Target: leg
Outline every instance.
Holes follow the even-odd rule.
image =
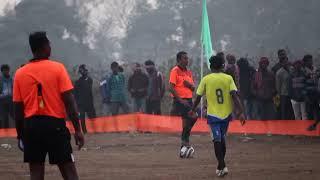
[[[119,102],[112,102],[110,105],[110,109],[112,116],[114,116],[119,114],[119,110],[120,104]]]
[[[139,112],[139,98],[133,98],[134,104],[134,112]]]
[[[294,112],[295,118],[296,120],[300,120],[303,118],[301,118],[300,103],[293,100],[291,100],[292,107]]]
[[[159,100],[155,100],[154,102],[153,100],[152,107],[153,105],[153,110],[154,114],[159,115],[161,115],[161,101]]]
[[[152,107],[151,100],[147,99],[146,102],[146,113],[149,114],[153,114],[152,111]]]
[[[30,175],[30,179],[33,180],[44,180],[44,175],[45,167],[44,163],[29,163]]]
[[[223,170],[225,166],[224,158],[225,154],[224,149],[225,151],[225,147],[222,142],[221,125],[220,123],[216,123],[214,124],[209,124],[212,132],[213,137],[214,149],[216,158],[218,162],[218,165],[217,170]]]
[[[63,180],[77,180],[79,179],[77,171],[74,163],[72,162],[66,162],[68,163],[64,163],[58,164],[59,169],[63,178],[65,179]]]
[[[124,114],[128,114],[129,112],[129,107],[127,103],[125,102],[121,102],[120,105],[122,109]]]
[[[89,109],[91,110],[87,112],[87,114],[90,120],[91,119],[96,118],[96,112],[94,108],[93,107]]]
[[[301,103],[300,107],[301,105],[300,109],[301,107],[302,120],[307,120],[308,118],[306,108],[306,103],[305,102],[301,102]]]

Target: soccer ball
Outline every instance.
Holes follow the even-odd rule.
[[[180,158],[193,158],[195,151],[193,147],[192,146],[186,147],[188,146],[183,146],[180,150]]]

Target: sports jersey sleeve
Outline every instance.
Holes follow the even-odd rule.
[[[237,88],[234,81],[232,77],[230,79],[230,92],[235,91],[237,91]]]
[[[169,83],[175,84],[176,86],[177,82],[177,72],[174,68],[173,70],[171,70],[169,79]]]
[[[61,71],[59,75],[58,76],[58,82],[60,93],[62,93],[70,90],[73,89],[73,86],[70,78],[66,69],[62,64],[61,67]]]
[[[14,79],[13,90],[13,102],[21,102],[23,101],[22,98],[20,89],[18,76],[17,74]]]
[[[205,84],[205,79],[202,79],[200,82],[200,83],[197,90],[196,94],[202,96],[205,92],[205,88],[206,82]]]

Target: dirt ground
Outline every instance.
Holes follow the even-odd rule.
[[[210,142],[210,137],[206,134],[197,134],[192,136],[192,141],[196,151],[195,159],[182,159],[178,158],[179,139],[179,134],[144,134],[122,133],[111,133],[109,134],[103,134],[87,135],[85,149],[74,152],[76,158],[80,179],[91,180],[122,180],[126,179],[135,180],[199,180],[220,179],[215,176],[216,161],[213,152],[213,146]],[[228,141],[227,164],[231,173],[223,179],[246,180],[320,180],[320,138],[310,137],[274,136],[251,136],[248,139],[241,135],[228,135]],[[0,141],[0,173],[0,180],[25,180],[29,179],[28,166],[22,163],[22,154],[16,146],[16,140],[12,138],[2,138]],[[56,166],[46,165],[46,180],[52,180],[62,179]],[[6,148],[4,144],[10,144],[12,148]]]

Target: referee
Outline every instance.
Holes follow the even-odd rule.
[[[74,158],[72,154],[72,149],[70,141],[71,137],[70,133],[66,126],[65,119],[67,113],[73,124],[75,131],[74,137],[79,149],[84,145],[84,138],[79,125],[79,121],[74,98],[72,94],[73,87],[68,74],[63,64],[49,59],[51,52],[50,43],[45,32],[35,32],[29,35],[29,43],[34,57],[24,66],[17,70],[14,80],[13,100],[14,104],[14,113],[20,149],[24,150],[24,162],[29,163],[31,180],[44,180],[44,166],[46,155],[48,154],[50,164],[54,164],[58,165],[60,172],[65,180],[79,180],[74,162]]]

